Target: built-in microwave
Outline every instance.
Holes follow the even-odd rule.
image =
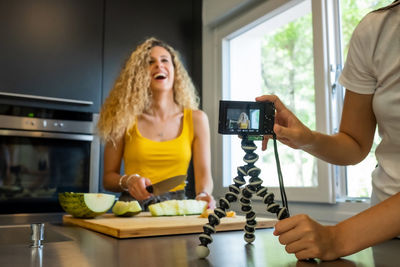
[[[58,192],[99,192],[100,142],[94,131],[99,114],[42,108],[1,105],[0,110],[0,213],[53,212],[62,211],[58,201]]]

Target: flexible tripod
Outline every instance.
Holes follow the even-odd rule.
[[[208,256],[209,252],[208,244],[212,243],[213,240],[211,234],[216,233],[215,226],[219,225],[220,219],[226,216],[226,210],[230,210],[230,203],[235,202],[239,199],[241,205],[241,209],[246,215],[246,224],[244,227],[244,239],[247,243],[251,243],[255,240],[256,214],[253,210],[251,203],[251,199],[254,194],[261,197],[265,205],[267,205],[266,210],[271,213],[276,213],[278,220],[290,217],[287,203],[277,150],[276,138],[273,134],[275,156],[282,200],[282,208],[278,204],[274,202],[274,194],[268,191],[267,187],[262,186],[263,181],[258,177],[261,172],[259,168],[254,165],[260,157],[254,152],[257,148],[253,140],[258,140],[257,136],[242,136],[241,147],[246,153],[243,159],[246,164],[237,168],[237,175],[233,180],[234,183],[229,186],[229,192],[226,193],[225,196],[219,199],[218,207],[208,217],[208,223],[203,226],[204,232],[199,235],[200,244],[196,249],[197,254],[200,258],[204,258]],[[251,176],[247,185],[244,176]],[[242,190],[239,189],[244,186]]]

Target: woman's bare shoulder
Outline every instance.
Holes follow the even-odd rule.
[[[192,115],[194,123],[199,122],[207,122],[208,124],[208,117],[206,113],[204,111],[200,110],[192,110]]]

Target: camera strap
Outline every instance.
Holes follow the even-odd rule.
[[[280,163],[277,146],[276,135],[277,134],[273,133],[273,137],[274,149],[275,158],[277,169],[279,184],[282,202],[283,208],[284,206],[287,210],[288,214],[290,214],[287,202],[287,198],[286,196],[284,184],[283,177],[281,169]]]

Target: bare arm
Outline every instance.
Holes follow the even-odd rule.
[[[110,141],[106,144],[104,152],[104,170],[103,185],[105,189],[110,191],[117,192],[122,192],[123,190],[120,185],[120,180],[122,176],[120,174],[120,168],[122,160],[124,148],[124,141],[123,137],[115,143],[115,147]],[[150,180],[146,178],[142,177],[137,177],[131,174],[121,180],[121,184],[123,188],[127,188],[129,192],[135,199],[140,200],[146,199],[152,195],[144,188],[151,184]]]
[[[278,222],[275,226],[275,235],[280,235],[279,239],[280,243],[286,246],[287,252],[295,254],[298,259],[317,258],[325,260],[332,260],[344,256],[349,255],[394,237],[400,235],[400,215],[399,211],[400,203],[400,193],[398,193],[382,202],[334,226],[323,226],[313,220],[306,215],[302,214],[291,217]]]
[[[276,121],[274,126],[274,130],[279,141],[295,149],[301,149],[323,160],[333,164],[342,165],[346,165],[357,164],[365,158],[371,149],[376,126],[376,120],[372,108],[372,101],[373,95],[364,95],[355,93],[347,90],[345,98],[339,134],[332,135],[328,135],[311,130],[301,123],[295,115],[282,104],[277,96],[267,95],[256,98],[257,101],[263,101],[267,100],[275,103],[276,111]],[[268,138],[264,138],[263,149],[265,149]]]
[[[122,138],[116,142],[115,147],[111,142],[107,142],[105,146],[104,153],[104,166],[103,185],[105,189],[114,192],[121,192],[122,190],[119,184],[119,180],[121,176],[120,173],[120,169],[122,160],[123,152],[123,144],[124,146],[123,138]]]
[[[211,172],[211,164],[210,139],[210,135],[209,124],[207,116],[202,110],[197,110],[193,112],[194,135],[193,148],[192,147],[193,155],[193,160],[195,179],[195,185],[196,195],[199,196],[195,199],[201,199],[205,200],[209,202],[209,208],[215,208],[215,202],[211,194],[213,189],[213,182]],[[199,195],[203,191],[204,195]]]
[[[335,226],[336,240],[337,248],[342,255],[349,255],[367,247],[369,247],[394,237],[400,235],[400,214],[399,210],[400,204],[400,193],[398,193],[393,196],[370,208],[340,223]],[[347,242],[350,240],[357,240],[357,242]]]

